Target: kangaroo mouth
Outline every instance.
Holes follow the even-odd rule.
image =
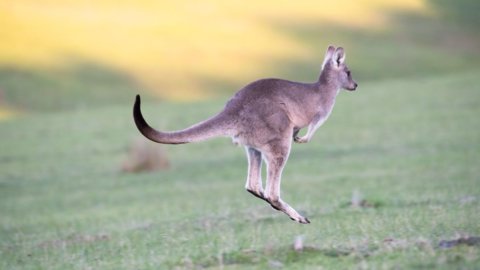
[[[351,87],[346,88],[346,90],[351,91],[355,91],[358,85],[357,83],[353,83],[355,84]]]

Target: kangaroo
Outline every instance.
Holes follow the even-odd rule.
[[[166,132],[158,131],[149,126],[142,115],[140,107],[140,96],[137,94],[133,110],[133,117],[138,130],[146,137],[155,142],[165,144],[181,144],[200,141],[219,136],[231,137],[234,143],[243,145],[246,150],[248,162],[248,171],[245,189],[255,196],[268,202],[273,208],[286,214],[293,220],[303,224],[310,223],[309,219],[301,215],[293,208],[280,198],[280,188],[282,171],[287,161],[293,141],[297,143],[306,143],[310,141],[314,133],[329,117],[340,89],[355,90],[357,85],[345,63],[345,53],[342,47],[329,46],[325,55],[318,81],[311,83],[302,83],[279,79],[262,79],[249,84],[237,92],[226,104],[223,110],[211,118],[180,131]],[[262,184],[261,172],[262,158],[267,165],[267,178],[264,190]],[[304,136],[298,137],[299,130],[307,126],[307,131]]]

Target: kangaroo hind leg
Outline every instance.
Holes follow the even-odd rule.
[[[248,163],[248,172],[247,179],[245,187],[248,192],[261,199],[265,200],[264,193],[262,185],[261,173],[262,153],[254,148],[248,147],[244,147],[246,148]]]
[[[288,204],[281,199],[280,196],[281,174],[288,158],[290,150],[290,145],[286,146],[282,146],[282,144],[277,145],[272,145],[270,153],[264,155],[267,166],[267,180],[265,194],[266,199],[274,209],[278,210],[286,214],[293,220],[303,224],[307,224],[311,222],[305,217],[301,215],[293,208]]]

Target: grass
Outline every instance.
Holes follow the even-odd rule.
[[[393,79],[362,84],[356,93],[341,92],[332,116],[309,144],[294,146],[283,177],[283,198],[312,220],[311,225],[298,225],[243,190],[247,161],[243,149],[233,147],[228,140],[218,139],[196,144],[164,147],[173,166],[170,170],[156,173],[123,174],[118,171],[129,141],[138,134],[132,123],[130,105],[116,105],[58,113],[44,113],[0,122],[0,214],[0,269],[7,269],[261,269],[270,268],[303,269],[396,268],[473,269],[480,267],[480,246],[461,245],[447,249],[438,248],[439,241],[480,235],[480,179],[480,140],[479,129],[480,97],[478,86],[479,69],[457,74],[410,79]],[[145,104],[144,115],[161,129],[177,129],[206,118],[220,109],[225,100],[189,104],[165,102]],[[349,205],[353,193],[360,194],[372,207],[353,207]],[[293,251],[294,238],[304,236],[304,252]]]
[[[10,105],[10,109],[25,113],[38,112],[47,112],[64,111],[89,108],[95,108],[107,105],[118,104],[128,104],[131,100],[132,93],[141,89],[137,82],[126,74],[92,63],[81,63],[77,61],[72,61],[69,66],[61,69],[48,70],[42,69],[26,69],[10,67],[0,68],[0,91],[4,90],[3,95],[4,103]],[[0,110],[3,105],[0,98]]]

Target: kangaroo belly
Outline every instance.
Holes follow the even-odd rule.
[[[282,110],[274,110],[267,113],[244,115],[240,114],[241,118],[237,122],[237,128],[235,133],[232,137],[233,143],[258,148],[268,143],[273,140],[282,140],[291,137],[291,133],[293,132],[293,126],[287,114]]]

